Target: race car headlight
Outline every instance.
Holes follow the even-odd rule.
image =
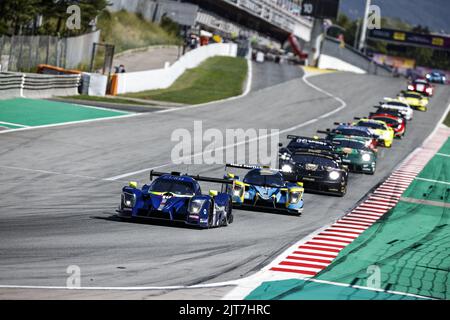
[[[190,214],[198,214],[203,206],[203,205],[205,201],[204,199],[194,199],[190,201],[189,205],[188,210]]]
[[[293,167],[290,165],[286,164],[284,165],[283,165],[281,170],[284,172],[288,173],[292,173],[293,171]]]
[[[281,160],[288,160],[290,159],[290,155],[288,153],[284,153],[280,155]]]
[[[366,154],[368,153],[362,155],[362,160],[366,162],[368,162],[372,159],[371,158],[370,154]]]
[[[408,90],[413,91],[414,90],[414,86],[410,85],[408,86]]]
[[[295,204],[299,202],[301,200],[302,194],[301,192],[290,192],[289,195],[289,201],[287,201],[291,204]]]
[[[136,195],[131,193],[123,193],[122,196],[122,202],[124,206],[130,208],[134,207],[134,206],[136,202]]]
[[[428,74],[427,73],[426,78],[431,78],[431,76],[432,75]]]
[[[331,180],[335,180],[339,179],[340,175],[340,173],[336,171],[332,171],[329,173],[329,177]]]

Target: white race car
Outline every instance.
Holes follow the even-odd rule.
[[[401,100],[390,98],[384,98],[384,101],[380,102],[380,106],[376,108],[381,108],[395,110],[399,111],[405,118],[408,122],[409,121],[413,119],[414,111],[409,105],[408,103],[400,101]]]

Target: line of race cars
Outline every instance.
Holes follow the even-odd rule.
[[[391,148],[395,139],[402,139],[406,134],[408,122],[414,119],[414,110],[426,111],[429,99],[433,95],[434,87],[425,79],[418,79],[408,84],[408,91],[403,91],[395,98],[384,98],[367,117],[358,117],[347,123],[335,123],[335,128],[318,131],[325,138],[288,135],[289,143],[285,146],[279,145],[278,169],[265,167],[236,164],[227,164],[225,169],[232,168],[246,170],[246,174],[242,177],[228,171],[222,178],[196,176],[174,172],[169,173],[150,171],[150,183],[138,188],[137,183],[133,182],[123,188],[117,216],[121,219],[146,218],[177,222],[201,228],[208,228],[226,226],[234,221],[233,208],[246,208],[279,211],[297,216],[302,214],[304,203],[303,194],[309,192],[345,196],[350,172],[373,175],[376,171],[377,163],[377,154],[380,147]],[[215,183],[221,186],[221,191],[211,190],[207,194],[203,193],[199,182]]]

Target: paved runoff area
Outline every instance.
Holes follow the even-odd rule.
[[[303,275],[304,279],[293,279],[265,282],[247,296],[247,299],[341,299],[345,300],[358,299],[450,299],[449,269],[450,261],[450,138],[450,128],[441,126],[435,135],[426,141],[423,147],[419,148],[406,159],[403,164],[362,203],[337,222],[323,230],[301,245],[270,269],[271,271]]]
[[[19,98],[8,100],[0,100],[0,131],[57,125],[90,121],[120,116],[131,115],[127,112],[117,111],[101,108],[84,106],[52,101]]]

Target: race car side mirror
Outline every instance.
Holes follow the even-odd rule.
[[[217,196],[218,195],[218,191],[214,190],[210,190],[209,193],[210,196],[213,197]]]
[[[278,145],[280,148],[284,146],[282,145],[284,144],[280,143]]]

